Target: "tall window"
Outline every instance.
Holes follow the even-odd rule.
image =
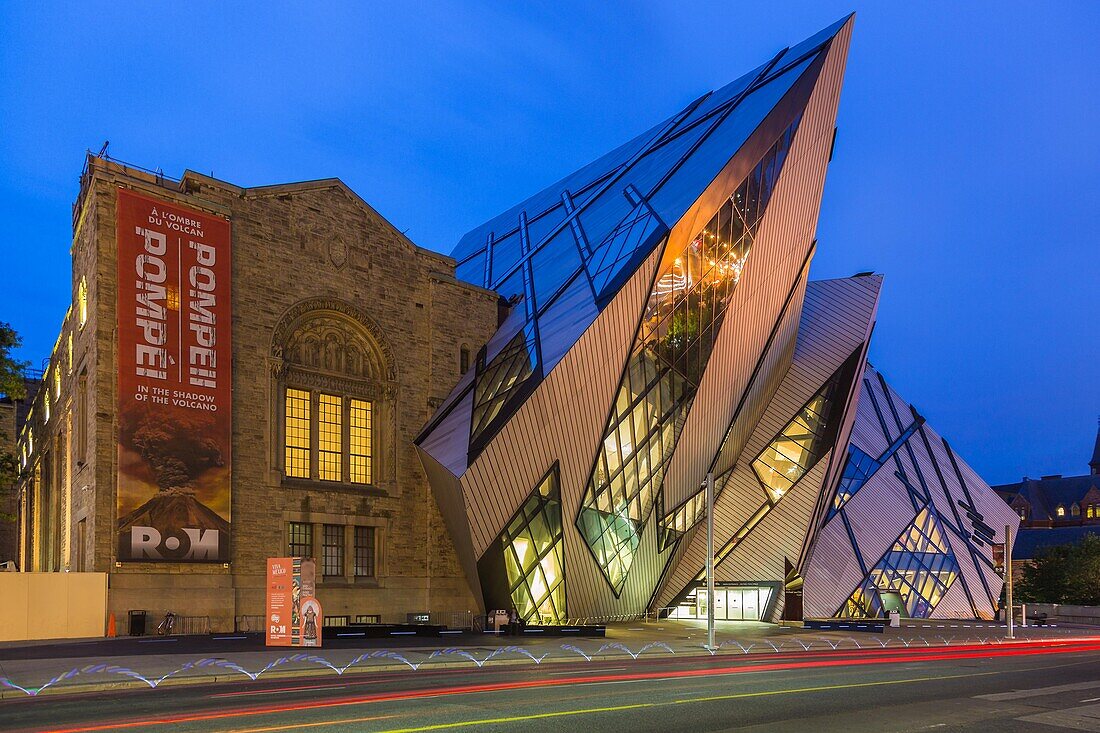
[[[1087,507],[1087,518],[1091,519],[1096,517],[1096,506],[1093,504],[1089,504]]]
[[[372,404],[364,400],[351,399],[349,409],[349,477],[351,482],[367,484],[372,482],[371,450],[372,436]]]
[[[88,309],[88,291],[86,278],[82,276],[78,286],[78,318],[79,326],[82,330],[87,321]]]
[[[285,462],[286,476],[310,478],[310,393],[302,390],[286,389],[285,444],[286,449]]]
[[[1065,517],[1065,510],[1064,506],[1060,504],[1056,509],[1056,517]]]
[[[1071,505],[1071,515],[1074,517],[1079,517],[1081,512],[1080,511],[1079,504],[1075,503]]]
[[[344,526],[325,524],[323,528],[322,549],[322,559],[323,575],[329,577],[344,576]]]
[[[313,529],[312,525],[307,523],[291,522],[288,526],[288,552],[291,557],[313,557]]]
[[[318,401],[318,479],[332,481],[341,481],[342,445],[342,401],[341,397],[320,393]]]
[[[373,463],[373,405],[370,401],[287,387],[285,401],[285,476],[295,478],[315,478],[319,480],[337,482],[346,480],[354,484],[371,484],[374,478]],[[316,464],[316,474],[311,473]]]
[[[67,371],[70,376],[73,371],[74,355],[73,332],[70,330],[67,335]]]
[[[86,462],[87,452],[87,421],[88,415],[87,392],[87,373],[83,370],[79,377],[77,391],[77,422],[76,426],[77,438],[77,462],[82,465]]]
[[[460,349],[459,362],[460,374],[464,374],[469,370],[470,364],[470,349],[463,345]]]
[[[376,573],[375,566],[375,527],[356,526],[355,531],[355,565],[354,572],[356,577],[375,577]]]

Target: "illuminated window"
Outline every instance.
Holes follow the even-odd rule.
[[[587,485],[576,524],[615,595],[620,594],[641,541],[642,530],[654,506],[664,478],[664,474],[716,342],[731,297],[739,283],[755,239],[758,226],[791,144],[797,121],[783,133],[712,216],[711,220],[675,253],[666,253],[666,264],[659,274],[647,301]],[[477,417],[478,396],[475,389],[475,421]]]
[[[1059,504],[1056,509],[1056,516],[1061,517],[1065,517],[1065,509],[1063,505]]]
[[[288,554],[293,557],[304,557],[308,558],[313,556],[313,525],[306,523],[291,522],[288,526]]]
[[[51,408],[50,395],[48,391],[45,391],[44,396],[44,400],[43,404],[44,408],[44,422],[48,422],[50,420],[51,412]]]
[[[500,539],[512,602],[520,617],[526,622],[546,624],[562,624],[566,618],[562,512],[557,466],[553,466],[502,532]]]
[[[372,430],[372,402],[351,398],[349,408],[349,478],[352,483],[369,484],[372,480],[371,452]]]
[[[55,401],[59,401],[61,396],[61,371],[60,364],[56,364],[53,369],[53,384]]]
[[[341,481],[342,448],[341,444],[342,422],[342,398],[320,393],[318,403],[318,479],[330,481]]]
[[[1096,506],[1090,503],[1087,507],[1087,518],[1095,518],[1095,512]]]
[[[88,309],[88,291],[86,278],[82,276],[78,286],[78,314],[79,326],[82,330],[87,321]]]
[[[1071,505],[1071,515],[1074,517],[1079,517],[1081,513],[1079,505],[1075,503]]]
[[[322,563],[323,575],[329,577],[344,576],[344,526],[325,524],[323,528],[322,547]]]
[[[374,577],[376,573],[375,566],[375,527],[356,526],[355,531],[355,561],[354,574],[358,577]]]
[[[310,393],[302,390],[287,389],[285,404],[285,472],[288,477],[310,478]]]
[[[904,603],[903,614],[915,618],[928,618],[958,576],[960,571],[938,519],[928,505],[918,515],[912,524],[906,528],[891,548],[856,588],[837,615],[843,617],[881,616],[887,607],[882,595],[895,595]]]
[[[67,372],[71,375],[73,371],[74,355],[74,351],[73,332],[70,330],[67,335]]]

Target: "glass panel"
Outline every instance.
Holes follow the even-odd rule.
[[[827,520],[832,518],[854,495],[890,458],[915,432],[919,427],[919,422],[913,422],[876,460],[852,444],[849,445],[849,456],[832,505],[827,516]]]
[[[731,293],[739,282],[765,201],[754,202],[753,210],[743,210],[734,197],[727,199],[708,223],[658,277],[649,298],[619,390],[619,396],[609,418],[596,465],[590,478],[577,522],[606,579],[616,593],[620,592],[640,541],[641,528],[647,520],[662,483],[665,465],[673,450],[709,358]],[[743,240],[734,243],[724,236],[733,229],[723,224],[738,217],[746,223]],[[772,149],[748,177],[760,180]],[[626,461],[637,452],[648,457],[647,461]],[[781,165],[778,161],[771,169],[777,177]],[[645,426],[641,433],[631,427]]]
[[[475,381],[473,413],[471,424],[471,442],[475,442],[501,411],[510,395],[532,374],[535,363],[533,329],[529,323],[525,328],[521,329],[501,352],[489,363],[480,368]]]
[[[286,392],[285,405],[285,462],[284,470],[287,477],[310,478],[310,392],[288,388]]]
[[[845,617],[877,616],[897,605],[904,615],[916,618],[928,618],[959,574],[959,566],[953,555],[931,506],[926,506],[852,594],[838,614]]]
[[[322,547],[322,568],[324,576],[344,576],[344,526],[324,524],[323,528]]]
[[[307,523],[295,523],[293,522],[288,524],[288,554],[293,557],[303,557],[308,558],[313,556],[313,542],[312,525]]]
[[[342,419],[342,397],[320,393],[318,403],[318,478],[322,480],[341,481],[342,445],[341,433]]]
[[[510,594],[516,610],[526,623],[558,625],[565,623],[565,580],[562,559],[564,551],[558,474],[556,465],[531,493],[501,534],[501,544],[504,556]]]
[[[357,577],[375,577],[375,528],[359,526],[355,528],[355,566],[354,570]]]
[[[372,482],[372,402],[351,398],[349,408],[349,480],[353,483],[368,484]]]

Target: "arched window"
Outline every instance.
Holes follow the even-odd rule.
[[[1079,517],[1081,513],[1080,508],[1078,503],[1073,503],[1071,506],[1071,515],[1074,517]]]
[[[464,374],[470,369],[470,349],[465,345],[460,347],[459,356],[459,368],[460,374]]]
[[[1057,507],[1055,512],[1057,517],[1065,517],[1065,509],[1064,505],[1059,504]]]
[[[1026,509],[1022,507],[1018,509],[1018,515],[1022,521],[1027,521],[1027,513]]]
[[[296,305],[276,330],[273,352],[276,358],[277,395],[280,401],[276,411],[281,440],[273,458],[287,479],[359,485],[377,485],[383,476],[384,450],[388,444],[386,425],[394,390],[393,375],[385,353],[368,327],[349,307],[341,303],[311,302]]]

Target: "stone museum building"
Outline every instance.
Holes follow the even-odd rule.
[[[263,613],[266,558],[290,553],[318,557],[326,615],[404,620],[406,611],[471,611],[475,606],[411,442],[498,323],[498,295],[454,278],[455,261],[415,245],[338,179],[246,188],[187,171],[178,182],[89,155],[73,211],[72,302],[19,443],[28,478],[21,489],[21,568],[34,571],[109,572],[109,608],[120,621],[131,608],[210,618],[211,629],[226,630]],[[229,281],[217,287],[231,302],[231,399],[231,432],[220,463],[231,457],[230,483],[212,505],[228,515],[232,541],[223,562],[150,562],[122,557],[116,539],[120,466],[133,452],[119,447],[119,333],[134,324],[133,308],[119,300],[120,279],[132,287],[134,264],[119,262],[118,206],[123,194],[133,193],[172,210],[182,229],[200,214],[229,223],[232,251]],[[183,506],[176,500],[159,520],[180,525],[201,524],[203,505]],[[164,312],[180,311],[180,291],[166,291]]]

